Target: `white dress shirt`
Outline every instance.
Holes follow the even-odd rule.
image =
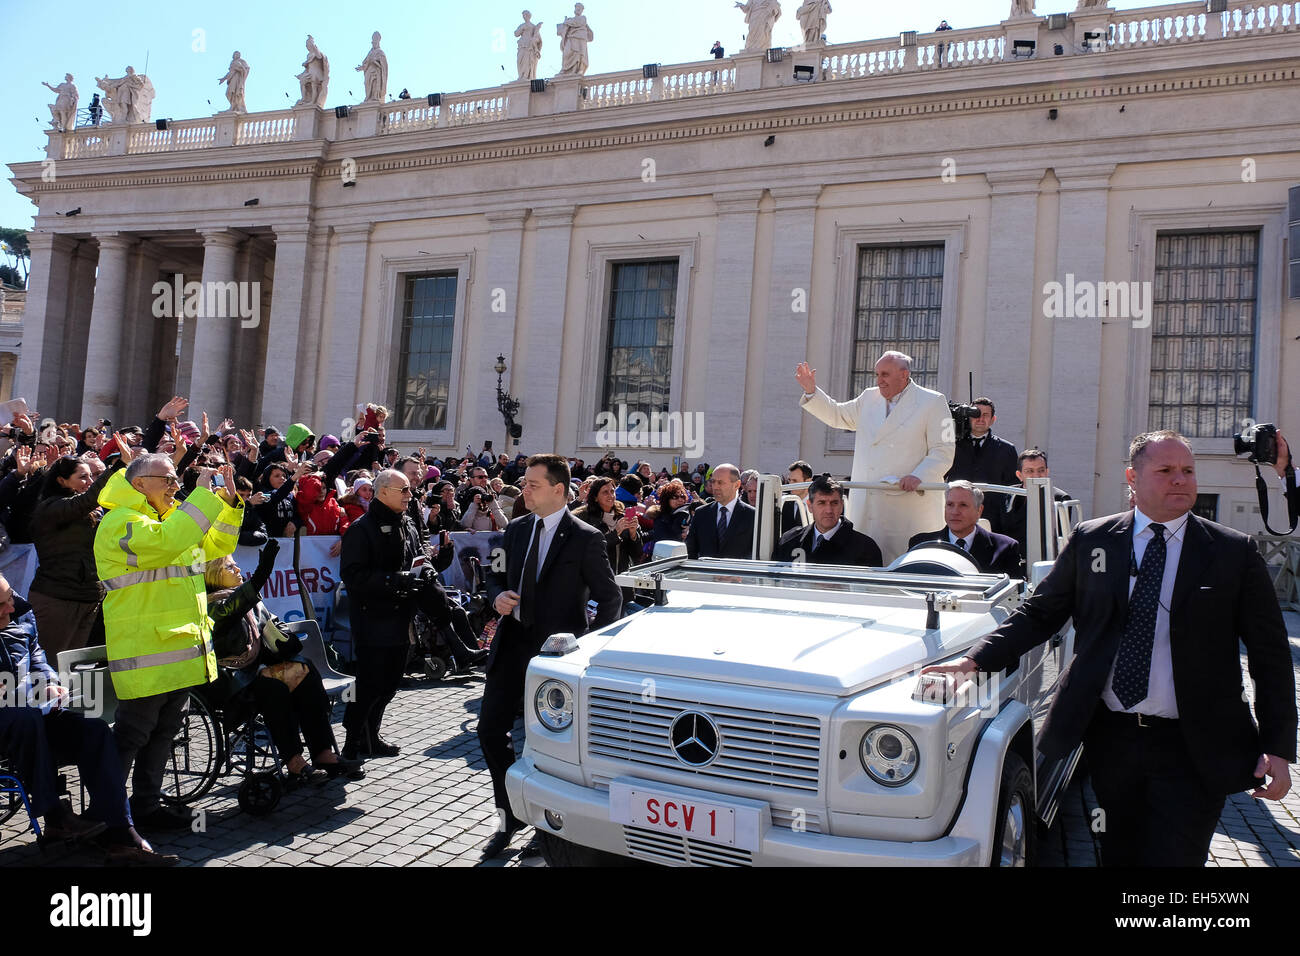
[[[1113,691],[1114,663],[1101,697],[1110,710],[1175,719],[1179,717],[1174,687],[1171,650],[1169,613],[1188,516],[1184,514],[1175,520],[1160,523],[1165,527],[1166,558],[1156,618],[1147,696],[1131,708],[1125,708]],[[1155,535],[1149,530],[1153,520],[1135,508],[1132,543],[1133,553],[1140,568],[1147,545]],[[1130,598],[1138,578],[1130,573],[1128,589]]]
[[[541,536],[538,542],[537,563],[537,575],[539,579],[542,569],[557,527],[565,512],[565,508],[560,508],[540,521]],[[533,532],[530,536],[529,545],[530,550],[538,531],[539,523],[535,520],[533,524]],[[517,604],[512,614],[516,620],[520,620],[520,608]],[[528,553],[526,548],[525,553],[525,560]],[[521,574],[521,590],[522,588],[522,572]]]
[[[833,537],[842,525],[843,519],[841,519],[828,531],[823,533],[814,526],[814,533],[810,548],[814,551]]]
[[[969,534],[963,538],[960,538],[954,534],[950,528],[948,530],[949,543],[954,546],[963,547],[965,551],[970,552],[975,538],[976,531],[973,527]],[[958,543],[964,541],[964,546]]]

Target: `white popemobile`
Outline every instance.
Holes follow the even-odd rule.
[[[1033,858],[1036,825],[1049,825],[1079,754],[1048,765],[1035,750],[1036,733],[1072,653],[1072,630],[1023,657],[1018,667],[983,684],[954,689],[918,672],[925,665],[959,657],[1009,615],[1028,593],[1025,582],[979,572],[968,554],[936,542],[913,549],[884,570],[751,561],[666,559],[637,567],[618,580],[654,605],[582,637],[554,634],[528,668],[525,692],[526,746],[506,777],[513,812],[537,830],[550,865],[611,864],[631,858],[673,865],[1024,865]],[[1078,503],[1053,503],[1049,479],[1031,479],[1027,490],[985,486],[988,490],[1027,495],[1031,580],[1041,580],[1064,539],[1043,529],[1072,526]],[[779,479],[761,479],[759,514],[771,513]],[[770,553],[770,531],[758,521],[754,553]]]

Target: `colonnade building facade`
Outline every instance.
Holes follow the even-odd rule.
[[[1023,18],[980,29],[784,51],[601,76],[578,77],[342,110],[306,109],[51,134],[47,160],[11,164],[17,187],[38,204],[17,394],[58,419],[142,421],[174,393],[189,395],[193,413],[338,433],[365,400],[388,405],[390,441],[443,454],[491,440],[509,450],[497,401],[497,355],[508,359],[504,388],[520,400],[521,451],[557,450],[593,461],[609,449],[597,422],[620,407],[695,416],[698,446],[619,449],[624,458],[728,460],[778,473],[795,457],[847,474],[854,435],[829,429],[800,411],[794,365],[806,356],[831,396],[847,400],[870,383],[873,360],[888,347],[912,353],[918,382],[964,400],[968,380],[997,403],[996,435],[1047,450],[1054,479],[1095,514],[1123,508],[1127,439],[1150,427],[1176,427],[1193,439],[1200,461],[1204,513],[1256,531],[1251,470],[1232,457],[1232,436],[1247,418],[1299,428],[1300,310],[1287,289],[1288,189],[1300,182],[1299,5],[1231,4],[1224,14],[1191,2],[1120,13],[1095,7],[1063,19]],[[179,278],[243,295],[241,316],[186,318],[159,303],[159,283],[175,289]]]

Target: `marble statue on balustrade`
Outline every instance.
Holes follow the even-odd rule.
[[[1089,9],[1104,9],[1108,8],[1108,0],[1079,0],[1075,13]]]
[[[1009,18],[1013,19],[1021,17],[1034,16],[1034,12],[1035,0],[1013,0]]]
[[[587,44],[594,40],[594,32],[589,28],[587,19],[583,14],[585,8],[582,3],[576,3],[574,16],[567,18],[557,27],[563,58],[560,75],[584,76],[589,66]]]
[[[136,124],[151,122],[152,103],[155,96],[154,87],[146,75],[136,73],[132,66],[127,66],[125,76],[118,78],[96,77],[97,86],[106,93],[102,103],[104,111],[108,113],[112,123]]]
[[[306,42],[308,55],[303,64],[303,72],[297,75],[301,90],[301,97],[294,107],[313,106],[323,109],[327,98],[329,75],[329,65],[327,57],[318,49],[312,36],[308,35]]]
[[[42,85],[56,93],[56,102],[49,107],[52,114],[52,128],[61,131],[70,131],[75,128],[77,107],[79,96],[77,89],[73,82],[73,75],[68,72],[65,76],[65,81],[56,87],[42,80]]]
[[[372,34],[372,47],[363,61],[355,70],[363,72],[365,87],[365,103],[384,102],[387,93],[388,71],[388,62],[386,56],[380,47],[381,34],[377,31]]]
[[[743,11],[748,29],[745,45],[742,52],[764,52],[772,46],[772,34],[776,21],[781,17],[781,9],[778,0],[752,0],[748,3],[735,2],[735,7]]]
[[[531,12],[525,9],[522,13],[523,21],[513,34],[519,38],[517,58],[518,76],[519,81],[530,81],[536,78],[537,71],[542,49],[541,22],[533,24]]]
[[[245,100],[245,84],[250,68],[247,62],[243,59],[239,51],[235,51],[226,74],[217,81],[219,85],[225,82],[226,86],[225,94],[229,103],[229,107],[218,114],[245,114],[247,110]]]
[[[832,10],[829,0],[807,0],[796,10],[796,16],[801,25],[804,43],[809,46],[823,43],[823,37],[826,31],[828,17]]]

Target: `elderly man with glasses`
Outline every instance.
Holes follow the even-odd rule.
[[[200,469],[197,487],[182,504],[175,503],[180,484],[170,457],[149,453],[133,460],[126,470],[113,474],[98,501],[107,510],[94,536],[97,571],[107,590],[103,610],[109,668],[119,702],[115,733],[125,776],[134,765],[132,805],[135,821],[156,828],[189,828],[189,817],[164,810],[160,802],[164,769],[190,687],[205,684],[217,676],[204,583],[205,563],[234,552],[243,518],[243,503],[235,492],[233,468]]]

